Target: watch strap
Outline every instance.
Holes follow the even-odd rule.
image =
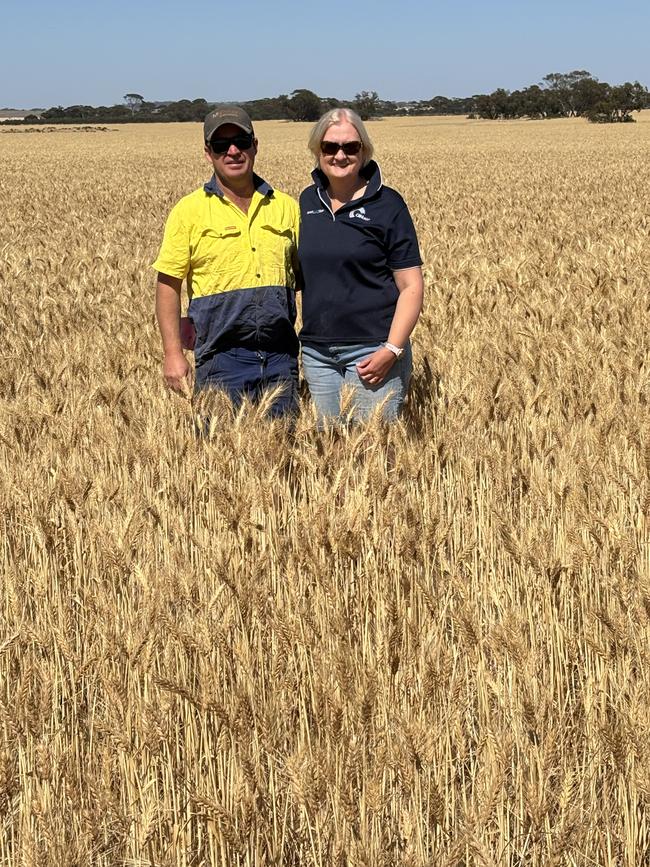
[[[400,358],[404,352],[404,348],[395,345],[387,341],[383,343],[383,346],[389,350],[398,358]]]

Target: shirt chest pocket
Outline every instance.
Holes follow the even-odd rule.
[[[212,273],[243,268],[242,257],[243,250],[242,243],[242,233],[240,228],[236,226],[229,226],[217,229],[209,227],[203,230],[197,239],[191,254],[192,267],[195,272]]]
[[[260,257],[265,264],[284,269],[290,269],[294,247],[294,232],[291,226],[284,227],[267,223],[260,226],[259,240],[260,250]]]

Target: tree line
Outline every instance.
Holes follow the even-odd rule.
[[[365,120],[375,117],[414,115],[466,115],[471,118],[506,119],[527,117],[532,118],[584,117],[593,122],[629,122],[634,120],[632,114],[650,106],[650,95],[647,88],[637,81],[614,85],[602,82],[586,70],[575,70],[567,73],[550,73],[539,83],[520,90],[510,91],[500,88],[489,94],[476,94],[470,97],[452,98],[439,95],[427,100],[400,102],[381,100],[376,91],[361,91],[351,101],[319,96],[311,90],[302,88],[287,94],[244,102],[243,106],[254,120],[272,119],[313,122],[329,109],[339,107],[352,107]],[[151,102],[138,93],[124,94],[122,104],[95,107],[87,105],[59,106],[48,109],[39,115],[29,115],[21,121],[7,121],[14,124],[49,123],[103,123],[201,121],[208,112],[218,104],[203,99]]]
[[[500,88],[488,95],[480,95],[474,98],[474,109],[470,113],[476,117],[498,119],[527,117],[532,118],[565,117],[584,117],[593,122],[633,122],[632,113],[650,107],[650,95],[647,88],[636,81],[614,86],[600,81],[586,70],[575,70],[568,73],[552,73],[546,76],[539,85],[532,85],[521,90],[509,91]]]

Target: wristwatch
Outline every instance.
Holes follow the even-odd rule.
[[[404,352],[404,348],[396,346],[396,345],[389,342],[383,342],[383,346],[392,352],[398,359],[402,356]]]

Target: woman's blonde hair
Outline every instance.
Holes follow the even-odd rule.
[[[338,123],[346,121],[353,125],[357,131],[363,147],[363,167],[367,165],[373,157],[374,148],[363,122],[357,113],[347,108],[336,108],[327,112],[320,118],[311,131],[308,142],[308,147],[314,156],[317,166],[319,165],[320,145],[329,127]]]

